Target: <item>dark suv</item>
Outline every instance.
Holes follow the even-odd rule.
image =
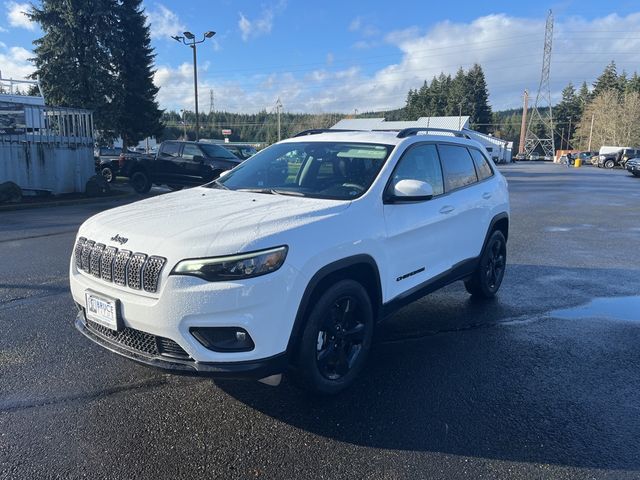
[[[127,159],[122,167],[123,173],[128,176],[133,187],[138,193],[147,193],[153,184],[165,184],[173,190],[178,190],[186,186],[192,186],[201,185],[217,178],[222,172],[235,167],[242,161],[226,149],[215,144],[200,142],[166,141],[161,144],[157,154],[154,158],[137,158]]]
[[[597,166],[611,169],[617,166],[624,168],[626,163],[629,159],[634,158],[640,156],[640,149],[632,148],[623,148],[617,151],[605,154],[599,156]]]
[[[240,159],[245,160],[256,154],[257,150],[251,145],[241,144],[232,144],[226,143],[228,144],[219,144],[224,148],[231,152]]]

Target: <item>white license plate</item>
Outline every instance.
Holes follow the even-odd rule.
[[[91,320],[110,329],[117,331],[118,329],[118,322],[117,301],[113,299],[96,294],[92,292],[85,292],[86,306],[86,313],[87,319]]]

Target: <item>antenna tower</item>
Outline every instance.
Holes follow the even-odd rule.
[[[553,157],[555,153],[554,135],[550,83],[550,69],[553,34],[553,15],[551,10],[549,10],[546,22],[544,44],[544,50],[541,76],[538,90],[535,101],[527,127],[525,141],[525,153],[527,156],[536,150],[539,144],[540,145],[544,155]]]

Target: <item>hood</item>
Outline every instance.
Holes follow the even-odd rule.
[[[170,260],[197,257],[225,255],[286,244],[286,231],[335,215],[349,207],[350,202],[342,201],[233,191],[196,187],[188,190],[162,195],[106,211],[92,217],[82,225],[79,235],[109,246],[166,257]]]

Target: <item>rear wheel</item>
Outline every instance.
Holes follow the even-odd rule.
[[[329,395],[338,393],[351,385],[363,368],[371,345],[374,326],[374,320],[371,302],[366,290],[361,284],[353,280],[342,280],[332,286],[324,292],[309,312],[300,343],[297,368],[295,372],[299,384],[304,388],[314,393]]]
[[[495,230],[491,235],[481,256],[479,264],[476,270],[471,277],[465,283],[465,288],[471,294],[483,298],[490,298],[494,297],[501,285],[505,272],[507,255],[505,238],[501,231]]]
[[[142,194],[147,193],[151,189],[152,183],[146,173],[142,171],[136,171],[131,175],[130,179],[130,183],[135,191]]]

